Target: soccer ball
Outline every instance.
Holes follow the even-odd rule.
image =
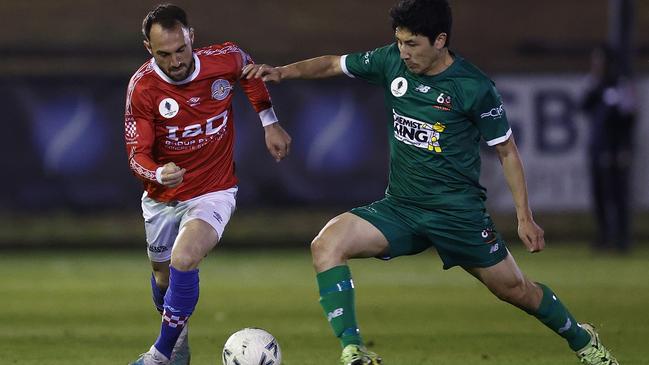
[[[276,339],[268,332],[262,329],[256,328],[245,328],[236,332],[229,337],[224,346],[222,354],[223,365],[280,365],[282,357],[280,348]]]

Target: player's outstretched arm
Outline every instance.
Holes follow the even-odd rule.
[[[242,74],[242,78],[250,79],[253,78],[260,78],[264,81],[280,82],[285,79],[308,79],[325,78],[340,75],[343,73],[340,63],[340,56],[327,55],[301,61],[284,66],[276,67],[264,64],[250,64],[244,67]]]
[[[503,167],[504,174],[514,200],[518,222],[518,234],[525,245],[530,252],[538,252],[544,249],[545,245],[543,230],[535,223],[529,206],[527,189],[522,162],[515,143],[513,135],[508,140],[495,146],[498,156]]]

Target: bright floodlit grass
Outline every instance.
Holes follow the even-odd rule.
[[[148,261],[141,252],[68,251],[0,252],[0,294],[2,313],[0,324],[0,363],[28,365],[81,365],[126,364],[148,348],[156,338],[160,320],[150,300]],[[387,263],[372,259],[352,261],[351,266],[357,289],[357,311],[363,335],[373,350],[382,355],[387,365],[419,364],[554,365],[579,363],[563,341],[526,314],[497,300],[473,278],[457,268],[444,272],[435,254],[429,252],[413,257],[401,258]],[[285,365],[337,364],[340,349],[321,312],[309,255],[305,250],[232,252],[217,249],[201,265],[201,299],[189,325],[194,365],[220,364],[220,350],[229,334],[245,326],[263,327],[275,335],[282,347]],[[649,364],[646,347],[649,336],[649,249],[641,248],[628,257],[594,256],[583,246],[557,244],[540,254],[531,255],[515,248],[514,254],[523,270],[531,277],[552,287],[580,321],[591,321],[600,327],[602,338],[624,365]]]

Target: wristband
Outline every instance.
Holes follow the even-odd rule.
[[[264,110],[258,113],[259,116],[261,120],[262,126],[266,127],[267,126],[275,123],[279,121],[272,107],[269,108]]]
[[[156,181],[160,184],[162,184],[161,178],[161,174],[163,169],[162,165],[161,167],[158,167],[155,172],[155,177]]]

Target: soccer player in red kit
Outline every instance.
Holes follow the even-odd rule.
[[[138,69],[131,79],[127,91],[125,117],[125,137],[130,169],[145,184],[142,204],[149,258],[153,269],[151,284],[154,303],[162,315],[161,333],[152,347],[131,364],[140,365],[189,364],[190,357],[187,336],[187,322],[198,301],[199,291],[198,265],[204,256],[217,244],[234,209],[237,187],[233,161],[234,125],[232,98],[234,85],[238,82],[261,119],[265,132],[266,145],[273,158],[279,161],[288,154],[291,139],[277,121],[267,89],[262,81],[241,79],[242,68],[252,62],[251,57],[232,42],[193,50],[193,29],[189,26],[185,12],[174,4],[157,5],[143,20],[144,45],[153,57]]]

